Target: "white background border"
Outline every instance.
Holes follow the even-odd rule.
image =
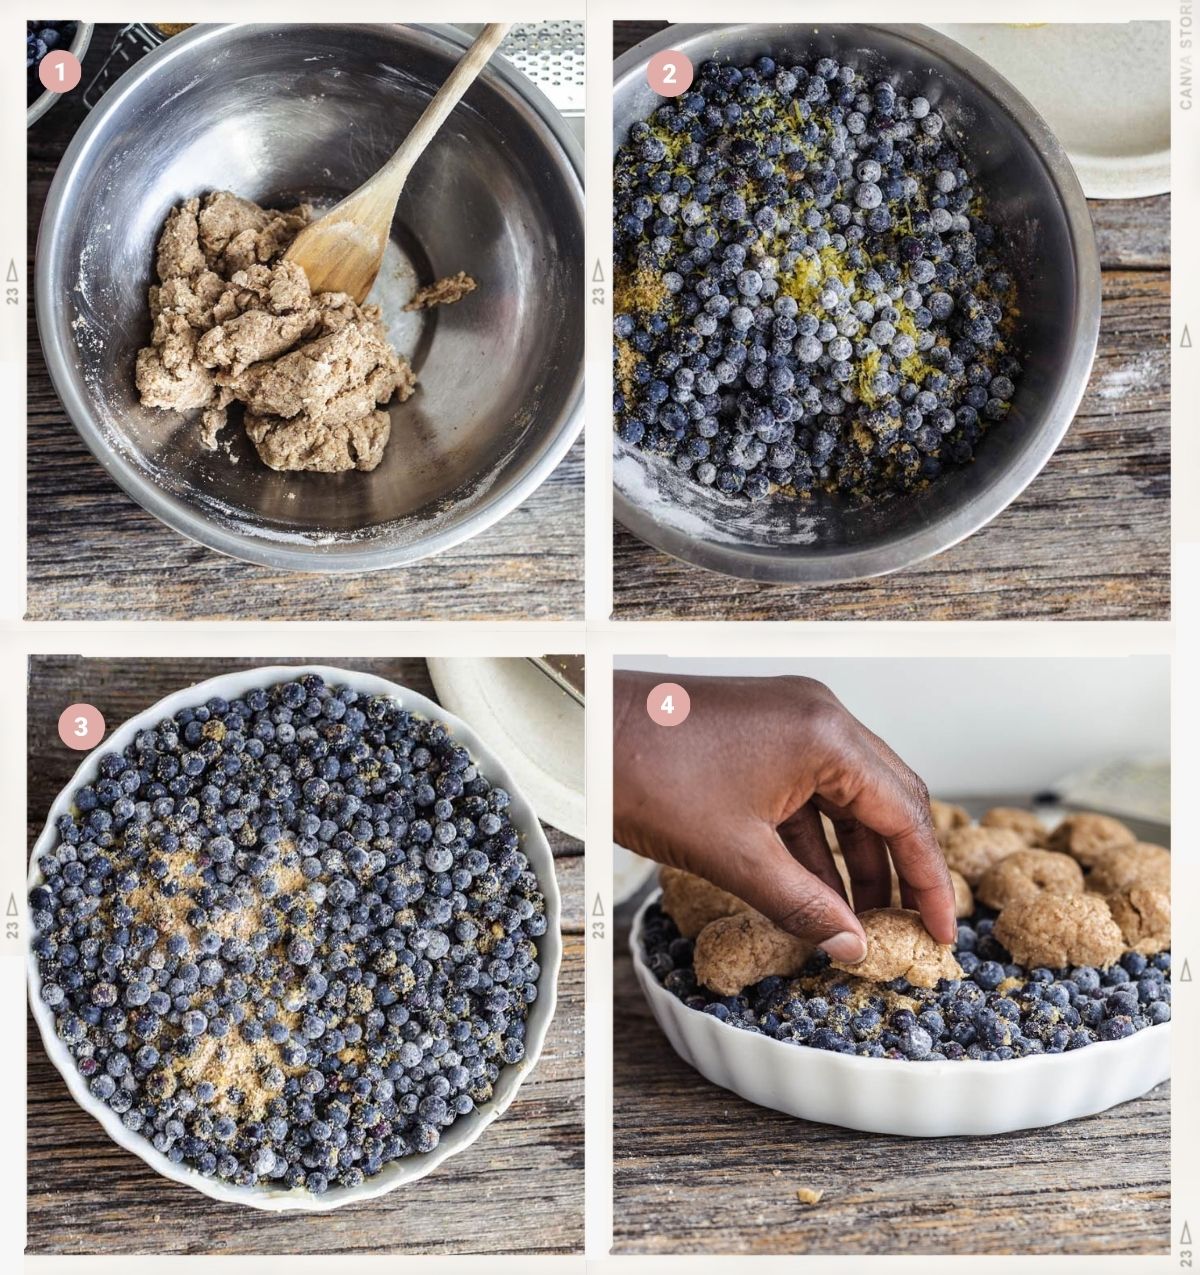
[[[760,655],[849,654],[992,655],[1174,653],[1174,763],[1178,790],[1173,830],[1179,934],[1194,933],[1200,886],[1196,865],[1197,818],[1188,801],[1200,763],[1195,711],[1200,695],[1196,658],[1200,598],[1200,506],[1195,354],[1178,349],[1184,323],[1200,343],[1200,314],[1196,310],[1196,209],[1200,207],[1200,134],[1194,112],[1180,108],[1181,19],[1187,16],[1200,98],[1200,5],[1156,0],[1038,0],[964,14],[961,0],[900,4],[850,0],[792,0],[749,4],[701,0],[644,11],[632,3],[394,3],[360,0],[337,14],[357,20],[463,22],[587,18],[589,24],[587,146],[588,343],[586,625],[465,624],[24,624],[24,371],[26,315],[23,103],[16,74],[0,78],[0,129],[10,182],[0,199],[0,269],[14,256],[21,274],[21,305],[4,308],[0,329],[0,394],[12,445],[0,474],[0,507],[7,522],[0,559],[0,813],[7,842],[0,897],[23,896],[25,841],[24,681],[28,653],[322,656],[346,662],[368,655],[517,654],[585,650],[589,660],[587,912],[599,894],[606,916],[605,935],[587,941],[587,1269],[633,1271],[795,1270],[796,1258],[605,1259],[611,1238],[611,688],[606,674],[614,654]],[[969,18],[1022,22],[1164,18],[1173,22],[1173,258],[1172,356],[1174,431],[1173,532],[1177,547],[1173,624],[1089,624],[1037,623],[614,624],[611,614],[611,469],[608,428],[611,303],[609,289],[612,20],[722,21],[732,16],[768,20],[948,21]],[[1161,1258],[804,1257],[810,1271],[961,1271],[965,1259],[980,1271],[1163,1271],[1180,1269],[1179,1236],[1185,1218],[1200,1246],[1197,1097],[1187,1080],[1197,1069],[1196,992],[1180,986],[1174,1040],[1172,1253]],[[0,948],[0,1024],[17,1043],[0,1057],[0,1093],[9,1140],[0,1164],[0,1233],[7,1258],[20,1257],[25,1232],[23,940]],[[161,0],[152,7],[155,20],[327,20],[330,9],[316,0]],[[395,1267],[396,1256],[373,1258],[222,1258],[221,1271],[317,1272]],[[433,1271],[580,1271],[583,1259],[404,1258],[403,1266]],[[214,1258],[29,1259],[30,1271],[207,1269]],[[76,0],[77,17],[122,22],[143,15],[139,4]],[[22,5],[0,17],[0,49],[15,50]],[[603,304],[590,304],[590,279],[599,258],[607,281]]]

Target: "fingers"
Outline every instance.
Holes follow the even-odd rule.
[[[796,860],[775,830],[767,824],[750,825],[740,824],[732,835],[742,838],[727,854],[706,864],[706,872],[714,883],[742,898],[782,928],[825,949],[832,957],[852,963],[862,960],[866,952],[866,937],[858,920],[842,893]]]
[[[940,942],[951,943],[957,936],[953,888],[945,859],[934,832],[926,786],[890,748],[847,714],[850,725],[828,773],[821,778],[817,801],[836,822],[852,818],[886,842],[902,884],[931,934]]]
[[[779,826],[779,835],[790,855],[841,897],[847,900],[846,887],[838,870],[822,822],[820,813],[810,804],[805,804]]]
[[[892,884],[891,861],[883,838],[856,818],[834,820],[834,826],[851,880],[855,912],[888,906],[891,902]]]

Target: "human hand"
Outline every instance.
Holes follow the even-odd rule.
[[[686,723],[668,729],[655,724],[644,709],[647,694],[661,679],[649,674],[617,673],[614,682],[614,836],[629,849],[657,861],[691,871],[743,899],[786,930],[821,946],[834,958],[853,964],[866,954],[865,936],[854,912],[889,906],[894,863],[904,906],[917,910],[935,940],[951,944],[957,935],[953,886],[932,826],[927,787],[885,743],[854,718],[826,686],[808,678],[687,678],[691,707]],[[851,881],[852,909],[822,827],[821,813],[832,819]]]

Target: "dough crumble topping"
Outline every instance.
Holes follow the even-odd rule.
[[[414,311],[455,303],[476,289],[477,282],[463,271],[454,275],[439,279],[432,284],[420,289],[403,308],[407,311]]]
[[[135,379],[144,406],[199,414],[201,443],[213,450],[233,402],[245,405],[245,429],[263,463],[275,470],[328,472],[375,469],[380,463],[391,432],[386,404],[410,398],[417,385],[411,366],[390,345],[378,305],[357,305],[346,293],[312,293],[302,267],[281,258],[300,230],[313,219],[310,205],[286,211],[266,209],[224,190],[184,201],[170,212],[160,236],[155,262],[159,283],[149,289],[151,340],[137,355]]]

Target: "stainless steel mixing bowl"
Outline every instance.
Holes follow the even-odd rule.
[[[446,548],[486,528],[526,498],[558,464],[581,427],[583,207],[579,148],[550,104],[502,59],[491,63],[416,166],[398,209],[389,256],[376,288],[394,342],[419,374],[419,390],[406,404],[391,406],[392,436],[383,463],[372,474],[277,474],[261,464],[238,422],[226,430],[233,456],[204,450],[183,416],[140,407],[132,380],[136,350],[148,340],[147,292],[158,231],[171,205],[198,193],[224,188],[264,203],[334,202],[374,172],[400,142],[469,42],[463,33],[444,27],[299,25],[201,26],[171,39],[113,85],[71,144],[52,186],[40,230],[36,282],[39,331],[49,370],[69,416],[100,461],[129,494],[172,527],[217,550],[274,567],[328,572],[393,567]],[[480,290],[458,305],[407,315],[401,307],[415,286],[462,269],[478,280]]]
[[[1021,314],[1020,353],[1025,366],[1009,418],[986,434],[972,464],[947,471],[925,491],[860,508],[821,492],[807,500],[771,499],[755,504],[724,497],[681,476],[669,461],[647,455],[614,438],[614,513],[619,522],[650,544],[685,561],[740,577],[765,581],[831,583],[890,573],[941,552],[994,518],[1030,483],[1054,451],[1072,420],[1087,383],[1097,343],[1100,312],[1100,266],[1087,204],[1069,161],[1042,118],[1008,83],[978,58],[942,34],[918,26],[736,24],[724,26],[679,25],[663,30],[617,59],[614,71],[614,151],[635,121],[647,118],[662,101],[646,83],[645,65],[660,49],[680,49],[697,65],[710,57],[742,65],[763,54],[805,61],[828,55],[859,68],[870,78],[888,76],[907,94],[923,94],[942,114],[973,165],[994,221],[1005,227],[1014,253]]]

